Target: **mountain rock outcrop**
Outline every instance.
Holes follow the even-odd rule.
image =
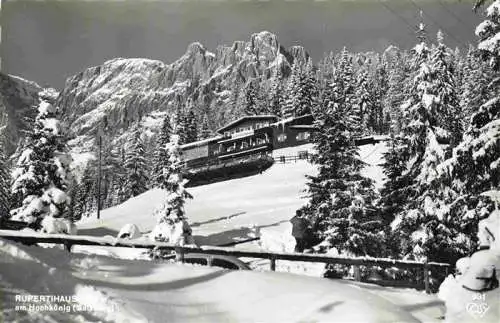
[[[32,107],[38,105],[38,92],[43,89],[37,84],[12,75],[8,75],[0,73],[0,133],[1,135],[0,140],[2,140],[6,150],[7,155],[12,154],[15,150],[19,141],[23,136],[23,131],[26,130],[29,124],[28,120],[34,117],[36,110]]]
[[[108,61],[101,65],[89,68],[68,79],[58,98],[57,104],[62,110],[65,118],[73,132],[74,138],[71,143],[74,150],[88,150],[92,147],[98,127],[102,129],[107,139],[120,144],[129,135],[129,129],[140,127],[147,136],[156,133],[164,116],[186,108],[190,102],[197,118],[207,120],[210,129],[215,129],[224,123],[238,117],[238,111],[233,111],[234,96],[241,91],[250,80],[257,79],[264,87],[268,86],[277,68],[285,77],[289,74],[294,60],[306,62],[308,55],[302,47],[295,46],[288,50],[281,46],[274,34],[265,31],[252,35],[248,42],[237,41],[231,46],[218,46],[213,54],[200,43],[194,43],[188,46],[186,53],[176,61],[170,64],[148,59],[130,58],[118,58]],[[222,111],[230,111],[230,113],[219,113]]]

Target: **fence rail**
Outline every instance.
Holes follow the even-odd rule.
[[[280,163],[284,164],[288,163],[292,163],[296,162],[300,160],[309,160],[311,156],[309,152],[307,151],[299,151],[297,155],[276,155],[271,157],[274,159],[275,163]]]
[[[69,236],[61,234],[46,234],[34,233],[6,230],[0,230],[0,237],[9,240],[26,244],[45,243],[63,244],[70,252],[72,245],[84,245],[114,247],[141,248],[148,249],[168,250],[176,252],[178,261],[184,262],[184,255],[188,253],[197,253],[238,257],[265,259],[270,260],[270,269],[274,271],[276,268],[276,260],[282,260],[308,262],[318,263],[351,265],[356,267],[365,266],[395,267],[409,269],[423,270],[424,283],[426,292],[430,294],[430,272],[436,269],[448,271],[451,264],[430,262],[425,263],[421,262],[374,258],[368,257],[351,258],[347,257],[337,257],[321,254],[281,253],[262,251],[249,251],[223,247],[205,246],[179,246],[162,242],[148,242],[134,241],[123,239],[117,239],[103,238],[88,236]]]

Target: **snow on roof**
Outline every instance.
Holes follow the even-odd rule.
[[[290,129],[316,129],[318,128],[313,125],[294,125],[290,126]]]
[[[282,119],[272,124],[272,125],[283,126],[286,124],[299,120],[309,118],[313,117],[312,116],[311,114],[305,114],[307,115],[299,116],[293,116],[288,118]]]
[[[245,116],[232,122],[221,128],[216,131],[219,133],[221,133],[228,129],[229,129],[245,121],[250,120],[273,120],[275,121],[279,118],[275,115],[255,115],[253,116]]]
[[[180,146],[181,149],[186,149],[201,146],[210,143],[214,141],[218,141],[220,139],[224,137],[222,136],[215,136],[217,137],[213,137],[198,141],[186,144]]]

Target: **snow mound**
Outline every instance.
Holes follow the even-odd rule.
[[[35,246],[25,246],[0,239],[0,302],[2,309],[0,320],[7,322],[91,322],[104,321],[127,322],[147,322],[144,318],[129,308],[125,303],[102,292],[76,278],[73,273],[78,270],[89,270],[89,268],[77,268],[76,264],[89,258],[78,259],[77,255],[70,255],[63,250],[42,248]]]
[[[283,225],[284,229],[282,232],[274,230],[267,230],[261,231],[259,244],[261,248],[267,251],[274,252],[294,252],[296,242],[291,233],[292,229],[291,223],[286,225]]]
[[[141,237],[141,233],[137,225],[133,224],[126,224],[126,225],[122,227],[122,228],[117,235],[117,239],[118,238],[124,239],[122,238],[131,239],[136,239]]]
[[[77,229],[75,225],[69,219],[61,218],[55,218],[51,216],[47,216],[43,218],[41,223],[42,227],[42,232],[50,234],[62,234],[77,235]]]

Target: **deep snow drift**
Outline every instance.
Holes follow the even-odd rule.
[[[361,284],[355,285],[345,282],[281,273],[224,270],[216,268],[138,260],[131,261],[101,256],[88,256],[80,254],[71,254],[56,248],[48,249],[18,245],[0,239],[0,302],[2,306],[0,321],[5,322],[154,322],[309,322],[418,322],[415,317],[425,321],[436,321],[442,313],[435,305],[435,297],[415,292],[393,301],[388,296],[391,290],[375,287],[373,291]],[[65,296],[68,300],[53,302],[29,301],[27,297],[42,296]],[[30,310],[29,306],[56,305],[60,306],[58,311]],[[28,306],[26,310],[16,309],[16,306]]]

